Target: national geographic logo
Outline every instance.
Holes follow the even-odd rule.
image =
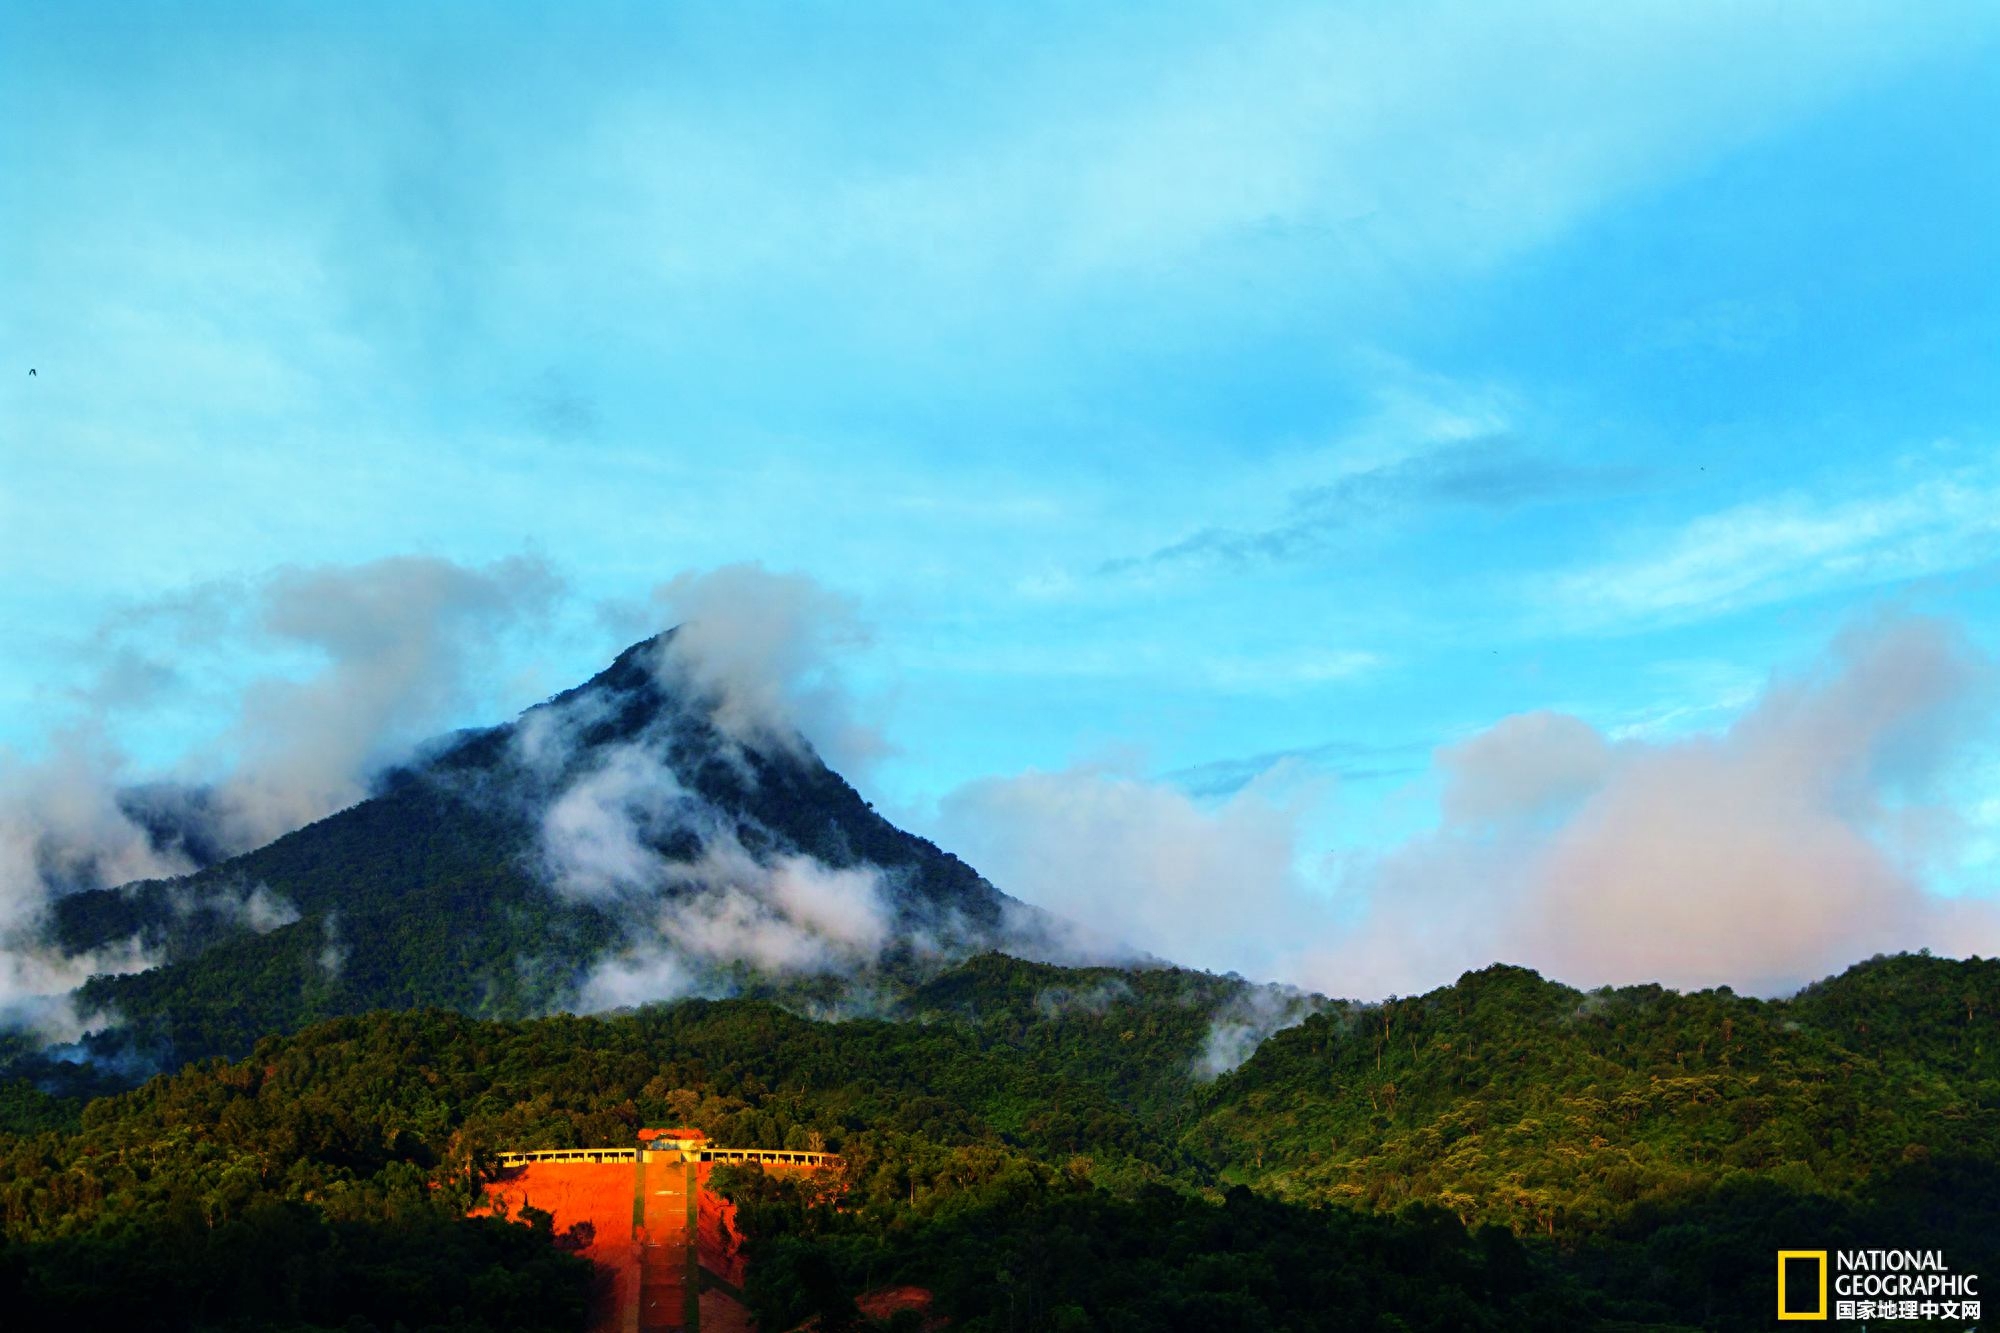
[[[1789,1250],[1777,1252],[1777,1317],[1780,1321],[1981,1319],[1977,1274],[1952,1272],[1941,1251],[1893,1250],[1843,1250],[1830,1252],[1822,1250]]]
[[[1827,1296],[1828,1286],[1827,1251],[1778,1251],[1778,1319],[1782,1321],[1797,1320],[1826,1320],[1828,1316]]]

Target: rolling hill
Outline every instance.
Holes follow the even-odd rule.
[[[562,1261],[560,1235],[524,1250],[490,1218],[463,1219],[497,1150],[626,1143],[641,1124],[689,1123],[731,1146],[798,1147],[823,1142],[847,1160],[842,1209],[814,1208],[782,1181],[748,1175],[729,1184],[752,1244],[749,1295],[769,1328],[852,1323],[854,1294],[896,1281],[923,1285],[961,1329],[1754,1329],[1769,1324],[1774,1250],[1807,1245],[1939,1248],[1959,1272],[2000,1272],[2000,963],[1897,956],[1864,963],[1785,1002],[1639,988],[1585,993],[1503,966],[1392,1005],[1337,1004],[1266,1041],[1239,1069],[1211,1079],[1200,1064],[1218,1004],[1238,982],[1172,969],[1062,969],[984,954],[914,987],[893,1019],[814,1020],[761,1000],[687,1001],[614,1017],[486,1020],[437,1009],[339,1018],[261,1041],[246,1061],[199,1065],[83,1107],[56,1107],[52,1127],[0,1139],[0,1296],[15,1310],[76,1312],[137,1327],[217,1327],[282,1311],[295,1327],[568,1327],[578,1320],[585,1275]]]

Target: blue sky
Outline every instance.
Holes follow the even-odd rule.
[[[1062,774],[1095,792],[1179,792],[1221,861],[1273,810],[1283,892],[1367,916],[1342,894],[1439,830],[1451,748],[1537,709],[1579,719],[1611,742],[1665,747],[1725,734],[1785,680],[1823,678],[1856,626],[1935,621],[1970,659],[2000,651],[1993,570],[2000,551],[2000,13],[1985,5],[352,5],[76,4],[0,8],[0,743],[32,765],[62,727],[94,718],[138,775],[227,762],[246,683],[315,669],[311,652],[148,631],[147,610],[257,587],[275,572],[427,555],[473,568],[530,556],[566,585],[548,608],[481,645],[439,721],[490,720],[582,676],[615,652],[648,590],[678,574],[749,561],[804,574],[848,601],[869,635],[837,664],[886,746],[862,785],[910,823],[980,842],[1052,836],[988,784]],[[1982,724],[1966,723],[1950,752],[1849,820],[1928,895],[1985,894],[2000,841],[2000,772]],[[1953,823],[1950,850],[1912,859],[1886,828],[1906,805]],[[1196,960],[1324,979],[1255,941]],[[77,697],[120,665],[152,685]],[[1444,979],[1425,961],[1384,975],[1382,986]],[[1963,952],[1967,937],[1928,923],[1919,942]]]

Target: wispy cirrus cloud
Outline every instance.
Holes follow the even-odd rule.
[[[974,650],[918,653],[905,661],[926,670],[1053,680],[1123,681],[1241,696],[1280,697],[1367,678],[1388,665],[1387,655],[1370,649],[1329,644],[1191,652],[1186,644],[1158,638],[1118,641],[1099,639],[1060,645],[1004,645]]]
[[[1666,531],[1634,537],[1627,552],[1537,583],[1530,596],[1551,607],[1559,627],[1575,630],[1646,628],[1726,614],[1836,590],[1858,590],[1962,570],[2000,558],[2000,459],[1987,454],[1962,463],[1954,450],[1943,458],[1911,457],[1899,460],[1886,476],[1852,479],[1832,495],[1794,491],[1745,502],[1696,517]]]
[[[1331,775],[1342,783],[1414,776],[1422,771],[1426,747],[1416,744],[1380,745],[1357,742],[1338,741],[1208,761],[1168,772],[1161,778],[1197,798],[1227,797],[1285,766],[1305,772]]]
[[[1627,465],[1574,462],[1529,452],[1507,438],[1497,437],[1450,444],[1389,462],[1357,469],[1333,481],[1292,492],[1278,521],[1256,528],[1208,527],[1140,556],[1105,561],[1098,572],[1108,574],[1180,564],[1238,567],[1313,558],[1331,551],[1342,536],[1425,510],[1457,508],[1505,512],[1536,505],[1589,499],[1627,489],[1643,481],[1643,470]]]

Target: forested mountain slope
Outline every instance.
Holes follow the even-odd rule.
[[[855,1293],[893,1280],[925,1284],[963,1329],[1762,1328],[1769,1322],[1772,1253],[1801,1243],[1943,1248],[1958,1271],[2000,1272],[1999,963],[1879,958],[1781,1003],[1644,988],[1584,994],[1515,968],[1492,967],[1428,995],[1378,1006],[1336,1005],[1267,1041],[1241,1069],[1209,1080],[1199,1072],[1218,1006],[1240,982],[1175,971],[1058,970],[989,955],[915,990],[896,1020],[812,1021],[759,1001],[687,1002],[619,1017],[491,1022],[439,1010],[342,1018],[261,1042],[248,1061],[202,1065],[86,1106],[70,1128],[0,1139],[0,1204],[13,1309],[77,1308],[145,1327],[217,1327],[265,1308],[307,1324],[389,1327],[396,1283],[449,1267],[406,1326],[501,1327],[502,1292],[521,1311],[512,1326],[562,1326],[582,1281],[551,1246],[536,1266],[497,1223],[456,1221],[496,1149],[626,1142],[640,1124],[690,1123],[731,1145],[832,1147],[847,1158],[846,1208],[812,1209],[783,1184],[745,1177],[732,1185],[753,1235],[752,1296],[773,1328],[817,1314],[837,1326]]]
[[[1373,1006],[1342,1006],[1277,1034],[1217,1089],[1190,1145],[1226,1175],[1287,1197],[1346,1198],[1385,1208],[1413,1198],[1436,1199],[1462,1215],[1546,1232],[1603,1226],[1634,1204],[1668,1202],[1737,1172],[1765,1173],[1805,1190],[1844,1189],[1891,1164],[1991,1152],[2000,1136],[2000,960],[1956,962],[1909,955],[1861,965],[1788,1001],[1759,1001],[1720,990],[1684,995],[1650,986],[1582,993],[1518,968],[1498,966],[1465,976],[1453,988]]]

